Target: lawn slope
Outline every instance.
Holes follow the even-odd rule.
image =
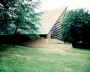
[[[58,49],[58,50],[47,49],[33,48],[18,46],[14,47],[16,48],[10,47],[0,47],[0,72],[90,72],[90,50],[77,49],[65,50]]]

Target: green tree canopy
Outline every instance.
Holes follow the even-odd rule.
[[[90,15],[88,10],[82,9],[78,9],[74,10],[71,10],[67,12],[63,21],[62,26],[62,31],[63,39],[61,39],[65,42],[74,43],[72,42],[78,43],[82,43],[86,44],[90,43]]]
[[[40,13],[36,12],[36,11],[40,6],[40,1],[38,0],[34,1],[36,0],[32,1],[34,0],[0,0],[0,33],[3,34],[25,34],[30,35],[30,38],[34,37],[34,35],[38,32],[38,28],[37,25],[41,24],[39,23],[40,17],[39,19]]]

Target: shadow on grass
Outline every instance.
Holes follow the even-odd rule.
[[[76,44],[72,44],[73,49],[74,48],[81,49],[90,50],[90,45],[88,44],[89,45],[84,44],[80,44],[78,43]]]
[[[14,45],[4,44],[0,44],[0,52],[6,51],[7,50],[11,48],[16,48],[12,46]]]

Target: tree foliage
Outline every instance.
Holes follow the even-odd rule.
[[[40,17],[39,19],[40,13],[36,12],[36,11],[40,6],[40,1],[38,0],[34,1],[36,0],[32,1],[34,0],[0,0],[0,33],[3,34],[26,34],[30,36],[30,38],[33,38],[38,31],[38,29],[37,25],[41,24],[39,23]]]
[[[10,0],[0,0],[0,33],[5,32],[7,32],[7,27],[9,23],[10,25],[10,23],[13,19],[11,16],[13,12],[12,8],[14,7],[14,1]]]
[[[88,11],[84,9],[79,9],[75,10],[72,10],[67,12],[62,24],[62,31],[63,39],[61,39],[65,42],[74,43],[81,43],[88,44],[89,43],[90,45],[90,15]]]

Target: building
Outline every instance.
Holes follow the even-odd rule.
[[[39,30],[40,32],[41,37],[50,38],[55,39],[53,38],[57,39],[60,39],[61,37],[60,38],[61,33],[60,30],[62,21],[67,9],[67,7],[61,7],[63,8],[53,9],[55,10],[46,11],[41,17],[41,22],[40,20],[41,24],[41,25],[39,29],[41,30]]]
[[[39,30],[40,38],[36,40],[32,41],[29,41],[25,44],[29,45],[38,44],[42,44],[45,43],[43,44],[54,43],[61,43],[59,42],[62,36],[61,35],[61,31],[60,30],[62,21],[66,12],[67,8],[68,7],[63,7],[61,8],[55,9],[48,11],[47,11],[42,14],[40,23],[41,25],[39,28]]]

